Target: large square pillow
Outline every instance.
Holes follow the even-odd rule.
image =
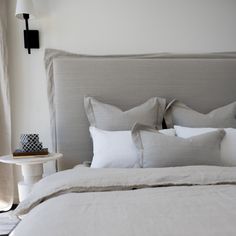
[[[220,152],[220,145],[221,141],[225,134],[224,130],[219,130],[186,139],[178,137],[164,135],[155,130],[143,125],[136,124],[132,130],[132,137],[135,144],[139,152],[140,157],[141,161],[141,166],[145,168],[166,167],[184,166],[195,165],[221,165]]]
[[[140,162],[139,156],[136,148],[132,140],[131,131],[107,131],[95,128],[96,127],[90,127],[90,133],[92,137],[93,141],[93,153],[94,153],[92,162],[91,167],[94,168],[132,168],[141,167]],[[175,135],[175,129],[166,129],[159,131],[165,134],[171,136]]]
[[[122,130],[131,130],[132,126],[137,122],[143,123],[143,124],[151,126],[155,128],[161,129],[162,125],[164,112],[166,104],[166,100],[162,98],[154,97],[145,102],[145,103],[126,111],[123,111],[119,108],[115,106],[108,104],[103,103],[99,101],[92,97],[85,97],[84,100],[85,109],[90,125],[103,130],[117,131]]]
[[[221,161],[224,166],[236,166],[236,129],[231,128],[228,128],[224,129],[226,134],[225,135],[221,143]],[[177,126],[174,126],[176,133],[178,137],[187,138],[188,138],[202,134],[203,134],[217,130],[216,128],[193,128]]]
[[[230,104],[219,108],[214,110],[207,114],[201,113],[190,108],[184,104],[176,100],[174,100],[168,104],[165,114],[165,121],[168,128],[172,128],[175,125],[183,126],[188,127],[193,127],[197,128],[201,127],[224,128],[236,128],[236,101]]]

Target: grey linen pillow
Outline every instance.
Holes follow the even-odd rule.
[[[196,136],[186,139],[175,136],[169,136],[159,133],[158,131],[144,125],[136,124],[132,130],[132,138],[139,152],[140,157],[141,167],[145,168],[168,167],[182,166],[197,165],[221,165],[221,158],[220,147],[221,141],[225,134],[225,130],[219,130]]]
[[[168,104],[164,117],[166,124],[168,128],[172,128],[174,124],[175,125],[187,127],[193,127],[198,128],[202,127],[221,128],[236,128],[236,101],[230,104],[219,108],[214,110],[207,114],[203,114],[193,110],[184,104],[176,100],[174,100]]]
[[[151,127],[161,129],[166,103],[166,99],[162,98],[155,97],[151,98],[144,103],[129,110],[123,111],[119,108],[115,106],[108,104],[103,103],[99,101],[92,97],[88,96],[84,98],[84,103],[85,109],[90,125],[100,129],[112,131],[127,130],[131,130],[132,126],[136,123],[142,123]]]

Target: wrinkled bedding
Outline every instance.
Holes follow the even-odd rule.
[[[16,236],[41,235],[45,236],[54,235],[63,236],[67,235],[98,236],[148,235],[173,236],[197,235],[212,236],[236,236],[236,167],[196,166],[184,167],[145,169],[101,169],[77,168],[57,173],[41,180],[34,187],[29,197],[18,206],[14,213],[22,219],[11,235]]]

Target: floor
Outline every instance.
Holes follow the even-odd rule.
[[[12,216],[12,211],[16,206],[14,205],[10,211],[2,213],[1,211],[0,214],[0,236],[7,236],[11,231],[17,224],[19,221],[16,217]]]

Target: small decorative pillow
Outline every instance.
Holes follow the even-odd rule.
[[[224,129],[226,134],[225,135],[221,143],[221,161],[224,166],[236,166],[236,129],[231,128],[228,128]],[[216,128],[191,128],[178,126],[174,126],[176,133],[178,137],[187,138],[188,138],[202,134],[203,134],[217,130]]]
[[[93,168],[131,168],[140,167],[140,161],[138,153],[136,148],[132,140],[131,131],[106,131],[98,129],[94,127],[90,127],[90,133],[92,137],[93,141],[93,150],[94,154],[91,166]],[[165,129],[167,130],[159,131],[169,135],[175,136],[175,129]]]
[[[85,109],[90,125],[100,129],[113,131],[126,130],[131,130],[132,126],[137,122],[143,123],[143,124],[151,126],[155,128],[161,129],[166,102],[166,100],[162,98],[154,97],[150,99],[143,104],[126,111],[123,111],[119,108],[115,106],[103,103],[99,101],[92,97],[85,97],[84,100]]]
[[[141,162],[141,166],[145,168],[166,167],[184,166],[193,165],[221,165],[220,158],[220,145],[221,141],[225,134],[224,130],[219,130],[186,139],[164,135],[155,130],[143,125],[136,124],[132,131],[132,137],[134,142],[136,146],[139,151]]]
[[[168,128],[170,128],[176,125],[188,127],[194,127],[198,128],[201,127],[224,128],[236,128],[236,102],[230,104],[219,108],[214,110],[207,114],[203,114],[193,110],[184,104],[176,100],[173,100],[167,107],[165,115],[165,121]]]

